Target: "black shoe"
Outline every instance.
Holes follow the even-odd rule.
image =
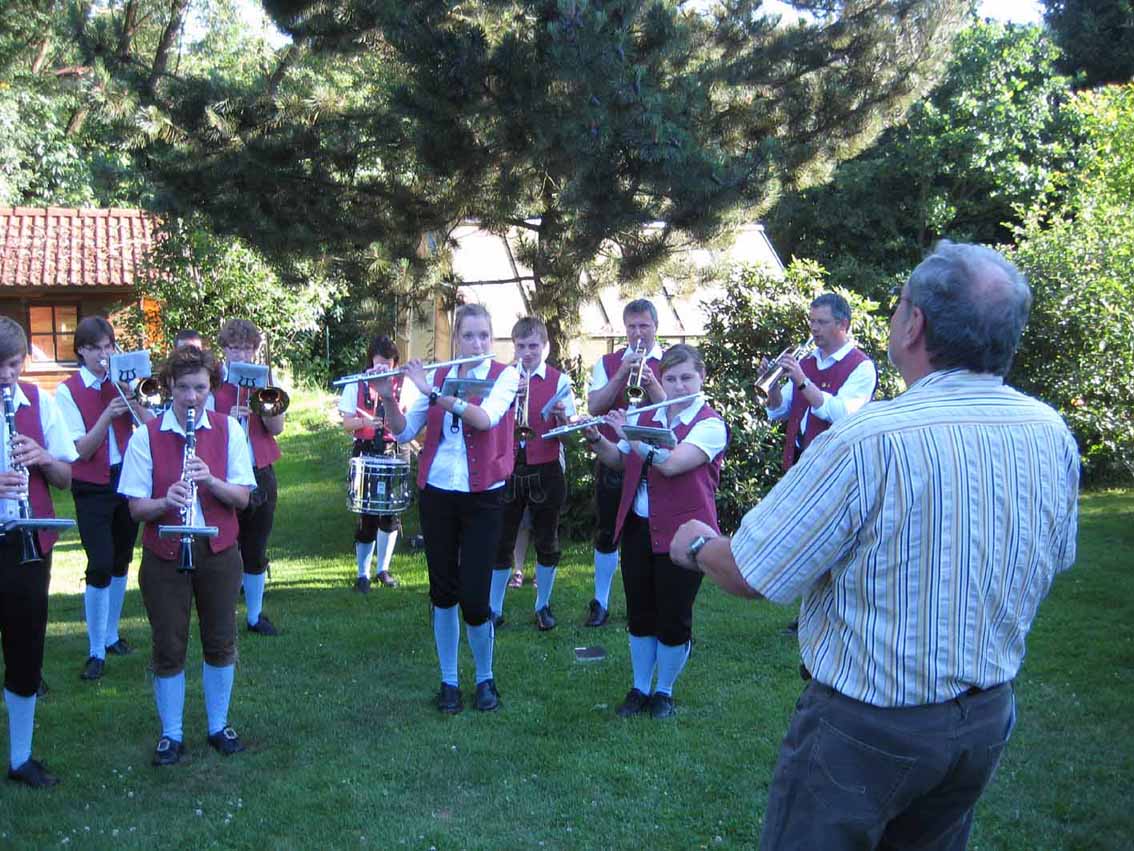
[[[477,684],[476,691],[476,708],[481,711],[495,711],[499,706],[499,694],[497,690],[493,679],[490,679]]]
[[[490,616],[494,629],[500,629],[505,623],[504,615],[491,612]]]
[[[784,635],[797,635],[798,633],[799,622],[797,618],[791,622],[787,625],[783,631]]]
[[[536,625],[540,631],[547,631],[555,628],[557,622],[548,605],[538,610],[535,615],[536,619]]]
[[[162,736],[157,743],[151,764],[158,767],[174,765],[178,763],[185,752],[185,748],[182,742],[173,740],[166,736]]]
[[[115,643],[106,646],[105,650],[108,655],[126,656],[134,652],[132,647],[123,639],[119,638]]]
[[[589,616],[584,625],[588,627],[601,627],[607,622],[609,615],[608,610],[600,604],[597,599],[592,599],[589,604]]]
[[[632,688],[628,693],[623,703],[616,708],[616,713],[619,717],[626,718],[640,714],[645,711],[650,701],[650,697],[636,688]]]
[[[13,781],[22,783],[32,788],[44,788],[56,785],[60,782],[58,777],[49,773],[41,763],[33,759],[29,759],[16,769],[8,769],[8,779]]]
[[[371,587],[371,583],[369,578],[365,576],[358,576],[354,584],[353,589],[356,592],[364,594],[369,593]]]
[[[387,571],[380,571],[375,578],[382,586],[387,587],[396,588],[399,584],[398,580]]]
[[[446,714],[459,714],[463,709],[463,702],[460,690],[458,687],[442,683],[436,699],[436,705],[439,711]]]
[[[87,660],[81,673],[80,678],[87,681],[92,681],[100,679],[103,675],[105,663],[104,660],[91,656]]]
[[[208,744],[215,749],[222,755],[227,756],[244,751],[245,749],[236,732],[231,726],[226,726],[221,730],[208,736]]]
[[[43,698],[49,693],[49,688],[45,680],[41,677],[39,685],[37,689],[37,698]]]
[[[267,617],[261,614],[256,623],[248,625],[248,631],[265,636],[278,636],[279,632]]]
[[[649,708],[650,714],[653,719],[663,719],[672,717],[677,714],[672,696],[660,693],[654,693],[651,697],[649,703]]]

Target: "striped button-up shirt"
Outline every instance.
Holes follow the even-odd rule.
[[[852,698],[885,708],[946,702],[973,687],[986,688],[1014,679],[1024,656],[1026,634],[1055,574],[1073,565],[1076,549],[1079,456],[1072,435],[1054,410],[1004,385],[1000,377],[950,369],[929,374],[892,401],[871,403],[818,438],[768,496],[746,515],[732,543],[733,556],[750,587],[778,604],[802,597],[799,637],[803,660],[815,679]]]

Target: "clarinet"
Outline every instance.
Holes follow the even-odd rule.
[[[183,479],[190,487],[189,504],[181,509],[182,525],[187,528],[180,538],[180,557],[178,573],[190,573],[195,571],[193,556],[193,535],[187,530],[195,525],[195,509],[197,494],[197,486],[195,480],[189,480],[186,473],[188,462],[195,454],[196,411],[191,406],[186,412],[185,435],[185,446],[183,458]]]
[[[28,472],[25,466],[14,461],[14,441],[18,434],[15,423],[15,410],[12,387],[5,384],[2,391],[3,395],[4,413],[9,439],[9,467],[11,471],[23,473],[26,477]],[[22,549],[21,566],[44,561],[35,529],[25,524],[21,528],[22,538]],[[32,512],[26,489],[17,499],[19,517],[22,522],[32,520]]]

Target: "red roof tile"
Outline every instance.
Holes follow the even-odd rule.
[[[154,244],[155,216],[144,211],[134,209],[18,208],[0,208],[0,287],[76,287],[125,288],[133,286],[143,258]]]

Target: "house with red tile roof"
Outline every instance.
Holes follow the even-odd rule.
[[[138,299],[133,286],[141,273],[143,259],[153,246],[156,223],[155,216],[137,209],[15,208],[0,208],[0,313],[20,322],[29,336],[29,357],[23,376],[51,390],[78,367],[72,346],[75,324],[89,315],[108,315]]]

